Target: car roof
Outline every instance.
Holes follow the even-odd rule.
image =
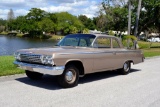
[[[101,36],[108,37],[117,38],[117,37],[109,35],[103,34],[70,34],[65,36],[69,37],[67,36],[74,37],[81,37],[85,36],[90,37],[96,37]]]
[[[116,37],[111,35],[101,34],[93,34],[96,36],[103,36],[107,37],[118,38]]]
[[[85,37],[83,36],[88,37],[97,37],[95,35],[91,34],[70,34],[65,36],[70,37]]]

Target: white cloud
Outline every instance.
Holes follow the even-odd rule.
[[[19,9],[14,12],[14,13],[16,17],[19,16],[25,15],[30,11],[23,9]]]
[[[98,10],[98,6],[99,4],[95,1],[84,0],[78,1],[78,0],[73,3],[62,3],[61,6],[68,7],[72,7],[72,10],[69,11],[70,13],[77,16],[81,14],[85,15],[90,18],[95,17],[95,14]]]
[[[56,1],[54,1],[52,0],[53,2],[55,2],[55,3],[73,3],[74,2],[74,0],[56,0]],[[51,1],[51,0],[50,0]]]
[[[98,6],[100,5],[98,3],[94,1],[90,2],[88,1],[87,7],[81,9],[81,14],[85,15],[90,18],[95,17],[97,12],[98,12],[99,8]],[[90,4],[90,5],[89,6],[89,4]]]
[[[92,18],[96,16],[93,14],[81,14],[87,16],[88,18]]]
[[[40,9],[47,11],[48,12],[56,12],[69,11],[73,9],[71,7],[57,6],[51,6],[49,7],[44,7]]]
[[[86,6],[90,3],[87,1],[76,1],[72,3],[62,3],[61,5],[69,6],[73,7]]]
[[[49,3],[48,4],[47,0],[29,0],[25,3],[26,5],[26,7],[30,7],[30,8],[43,6],[47,6]]]
[[[0,9],[0,15],[3,15],[9,12],[9,10],[7,9],[4,10]]]
[[[95,6],[91,6],[82,10],[86,13],[94,13],[98,11],[98,7]]]
[[[20,6],[18,7],[24,6],[25,2],[25,0],[1,0],[0,8],[1,7],[6,8],[11,7],[15,7]]]
[[[66,11],[72,14],[77,16],[81,14],[86,15],[86,16],[91,18],[95,16],[95,14],[98,10],[98,4],[102,1],[96,0],[1,0],[0,9],[0,18],[6,19],[9,11],[9,9],[13,9],[13,11],[16,17],[17,16],[22,15],[26,15],[32,7],[33,8],[39,8],[48,12],[59,12]]]
[[[10,10],[5,9],[5,10],[0,9],[0,18],[5,19],[7,19],[7,15],[9,11]]]
[[[1,0],[2,5],[3,3],[6,4],[13,4],[24,3],[26,1],[24,0]]]
[[[63,3],[58,6],[51,6],[45,7],[41,7],[41,9],[46,11],[49,12],[58,12],[67,11],[72,14],[77,16],[81,14],[85,15],[90,18],[94,17],[96,12],[98,11],[98,3],[94,1],[84,0],[78,1],[78,0],[72,3]]]

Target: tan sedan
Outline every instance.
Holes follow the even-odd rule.
[[[121,41],[119,38],[113,36],[98,34],[70,34],[72,35],[68,35],[61,40],[55,47],[51,48],[42,48],[26,49],[18,50],[15,54],[15,59],[14,64],[15,64],[26,71],[26,74],[29,78],[34,79],[38,79],[42,78],[43,74],[57,75],[60,86],[67,88],[75,86],[78,84],[79,77],[91,73],[112,70],[116,70],[116,69],[120,70],[122,74],[128,74],[130,71],[131,67],[131,63],[136,64],[140,63],[144,61],[144,57],[143,53],[139,50],[135,49],[136,50],[131,50],[123,48]]]

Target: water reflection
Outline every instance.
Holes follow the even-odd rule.
[[[44,47],[53,47],[57,42],[49,40],[39,40],[26,38],[22,38],[9,36],[0,35],[0,55],[13,55],[14,52],[19,49],[35,48]]]

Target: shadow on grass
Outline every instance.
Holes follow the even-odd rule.
[[[32,80],[27,77],[23,77],[15,79],[18,81],[26,84],[29,85],[37,87],[46,89],[51,90],[58,90],[63,89],[58,85],[57,78],[56,76],[46,75],[42,78],[44,79],[38,80]],[[88,74],[83,77],[79,79],[79,84],[83,84],[96,81],[99,80],[101,80],[111,78],[117,76],[121,76],[119,72],[116,69],[115,71],[111,71],[103,72],[98,73]],[[142,70],[135,69],[131,69],[131,72],[129,73],[138,72],[136,71],[140,71]]]
[[[151,48],[160,48],[160,46],[151,46]]]

